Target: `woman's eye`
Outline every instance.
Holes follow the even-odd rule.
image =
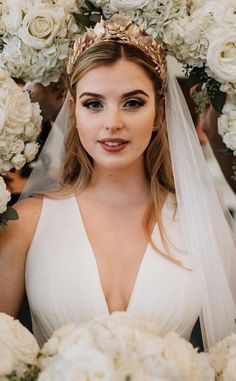
[[[125,108],[131,109],[135,109],[140,107],[144,105],[144,102],[140,100],[135,99],[131,99],[127,101],[126,101],[124,105]]]
[[[83,103],[83,107],[87,107],[85,108],[96,110],[102,108],[102,105],[100,101],[96,100],[90,100],[88,101],[87,101]]]

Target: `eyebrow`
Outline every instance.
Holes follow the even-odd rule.
[[[132,96],[139,94],[141,94],[149,98],[149,95],[147,93],[140,89],[137,89],[123,94],[122,97],[124,98]],[[85,96],[91,96],[91,97],[104,99],[105,97],[103,95],[96,93],[88,92],[84,92],[79,96],[79,100],[80,99]]]

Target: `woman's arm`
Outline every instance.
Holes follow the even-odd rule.
[[[38,198],[32,198],[18,203],[13,207],[18,211],[19,219],[15,221],[9,221],[6,229],[0,231],[0,312],[4,312],[16,317],[19,310],[25,291],[25,264],[28,250],[35,231],[41,210],[42,200]]]

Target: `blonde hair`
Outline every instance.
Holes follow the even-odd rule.
[[[151,223],[155,217],[159,227],[162,240],[165,250],[169,252],[167,240],[161,217],[161,210],[165,199],[168,193],[175,193],[174,181],[171,163],[169,147],[164,111],[162,117],[156,118],[156,131],[153,132],[150,142],[144,153],[144,163],[146,176],[150,183],[150,198],[143,223],[144,229],[151,244],[156,251],[167,258],[179,264],[179,262],[159,250],[155,245],[151,237]],[[73,67],[68,78],[68,87],[75,104],[76,102],[76,86],[79,80],[87,73],[91,70],[101,65],[112,65],[122,59],[130,61],[140,66],[153,83],[155,94],[156,115],[160,115],[160,108],[164,109],[163,94],[161,94],[162,82],[150,57],[144,52],[136,46],[118,43],[111,41],[105,41],[93,45],[80,54]],[[61,183],[63,188],[63,195],[69,194],[73,191],[84,189],[90,182],[93,172],[93,160],[85,150],[80,141],[76,126],[74,113],[71,113],[71,126],[67,134],[65,141],[65,157]]]

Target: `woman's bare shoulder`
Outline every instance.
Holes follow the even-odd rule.
[[[43,200],[43,197],[32,197],[17,202],[13,207],[17,212],[19,216],[19,217],[26,218],[37,218],[37,216],[39,216],[41,212]]]
[[[0,236],[1,240],[7,244],[11,241],[11,244],[20,244],[27,248],[34,235],[40,216],[43,202],[43,198],[39,197],[34,197],[17,202],[13,207],[16,211],[18,215],[18,219],[9,221],[8,220],[7,227],[0,232]]]

